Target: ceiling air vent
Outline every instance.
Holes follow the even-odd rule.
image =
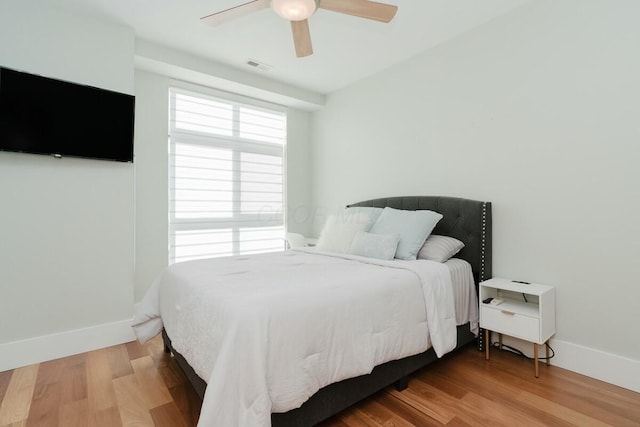
[[[247,60],[247,65],[266,71],[271,70],[272,66],[259,61],[252,59]]]

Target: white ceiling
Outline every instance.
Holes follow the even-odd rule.
[[[322,10],[318,10],[310,19],[310,24],[314,55],[304,58],[296,58],[289,23],[278,16],[269,8],[218,27],[210,27],[200,22],[201,17],[241,4],[248,0],[52,0],[52,3],[64,9],[132,27],[137,38],[187,52],[206,59],[322,94],[332,92],[446,41],[532,0],[380,0],[400,7],[392,23],[386,24]],[[245,64],[250,58],[273,66],[269,71],[261,71]]]

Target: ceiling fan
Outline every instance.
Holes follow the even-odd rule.
[[[291,21],[294,42],[297,57],[310,56],[313,52],[308,21],[309,17],[319,8],[336,12],[387,23],[393,19],[397,11],[397,6],[366,0],[254,0],[204,17],[200,19],[207,24],[216,26],[237,18],[259,10],[271,7],[280,16]]]

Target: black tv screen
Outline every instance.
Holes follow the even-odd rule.
[[[0,67],[0,150],[51,155],[59,157],[69,156],[126,162],[133,162],[134,115],[135,96],[44,77]]]

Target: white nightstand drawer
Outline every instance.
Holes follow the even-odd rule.
[[[539,318],[524,315],[515,313],[495,307],[481,306],[481,327],[489,330],[534,342],[539,342]]]

